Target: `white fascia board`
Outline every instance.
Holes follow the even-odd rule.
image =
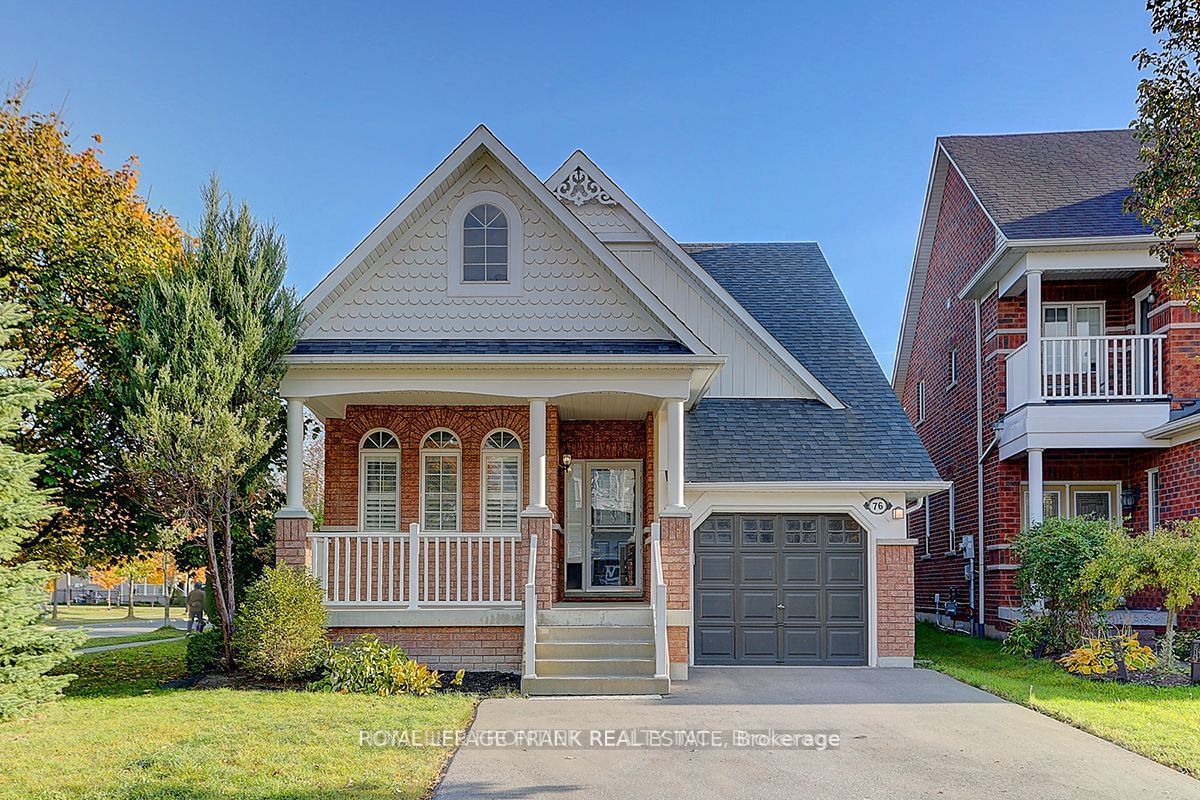
[[[671,257],[709,293],[733,320],[748,330],[780,364],[800,378],[822,402],[834,409],[841,409],[846,407],[751,314],[705,270],[696,263],[664,229],[660,226],[581,150],[577,150],[544,182],[548,192],[578,167],[603,186],[609,193],[654,239]]]
[[[400,367],[411,365],[427,366],[447,365],[455,368],[474,365],[491,368],[497,367],[497,363],[544,367],[569,366],[575,368],[591,365],[608,369],[613,366],[660,367],[664,366],[722,367],[728,359],[724,356],[687,356],[641,357],[617,354],[605,355],[566,355],[552,356],[533,354],[442,354],[398,355],[371,353],[367,354],[293,354],[285,357],[286,364],[295,366],[320,365],[336,368],[395,366]]]
[[[1172,421],[1160,426],[1146,431],[1145,435],[1149,438],[1169,441],[1171,445],[1183,444],[1200,438],[1200,414],[1193,414],[1187,417]]]
[[[305,298],[304,307],[306,318],[318,309],[354,271],[359,264],[394,231],[397,226],[420,206],[438,186],[482,149],[500,162],[548,212],[586,247],[596,259],[618,278],[658,321],[692,351],[707,354],[714,354],[714,350],[705,343],[597,238],[578,217],[566,210],[536,176],[484,125],[480,125],[432,172]]]
[[[696,492],[719,491],[770,492],[829,492],[833,491],[860,492],[874,491],[883,492],[902,492],[924,496],[948,490],[952,482],[939,480],[935,481],[781,481],[755,482],[689,482],[685,481],[685,488]]]
[[[1048,270],[1082,268],[1082,264],[1072,267],[1067,260],[1060,260],[1056,263],[1053,259],[1056,252],[1066,250],[1082,250],[1077,258],[1084,258],[1088,248],[1105,248],[1090,251],[1103,261],[1099,253],[1108,251],[1121,252],[1123,247],[1131,250],[1140,245],[1146,245],[1146,258],[1114,268],[1157,269],[1161,264],[1156,265],[1149,253],[1149,246],[1158,241],[1157,237],[1150,235],[1132,235],[1128,236],[1105,236],[1071,237],[1048,239],[1013,239],[1002,238],[997,248],[959,293],[959,299],[981,299],[989,294],[993,286],[1002,282],[1006,271],[1017,265],[1022,257],[1033,255],[1049,260],[1037,265],[1038,269]],[[1105,268],[1104,263],[1092,268]],[[1009,289],[1013,281],[1009,281]]]

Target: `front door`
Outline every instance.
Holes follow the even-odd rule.
[[[608,592],[637,591],[641,586],[640,462],[590,461],[585,464],[585,538],[584,587],[586,591]]]

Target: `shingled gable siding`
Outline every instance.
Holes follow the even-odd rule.
[[[904,407],[915,425],[917,418],[917,384],[925,381],[926,411],[924,423],[915,427],[942,479],[955,481],[956,536],[977,533],[976,473],[974,304],[957,299],[957,293],[990,254],[994,245],[994,229],[954,168],[949,170],[931,252],[925,289],[919,311],[908,377],[902,396]],[[949,555],[949,492],[929,497],[931,532],[926,555],[924,511],[912,515],[907,523],[910,537],[918,540],[915,549],[915,611],[932,613],[935,592],[944,598],[957,597],[967,616],[970,590],[963,573],[964,560],[958,555]],[[957,350],[957,384],[949,389],[948,361],[951,350]]]

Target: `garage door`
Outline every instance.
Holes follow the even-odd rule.
[[[694,596],[696,664],[809,664],[854,665],[867,663],[866,534],[860,525],[847,515],[802,515],[734,514],[711,516],[696,529]]]

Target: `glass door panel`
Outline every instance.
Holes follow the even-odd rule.
[[[587,589],[614,590],[637,588],[640,584],[640,568],[641,554],[638,518],[639,512],[639,469],[635,466],[600,464],[589,464],[587,485],[588,497],[588,543],[586,573]]]

